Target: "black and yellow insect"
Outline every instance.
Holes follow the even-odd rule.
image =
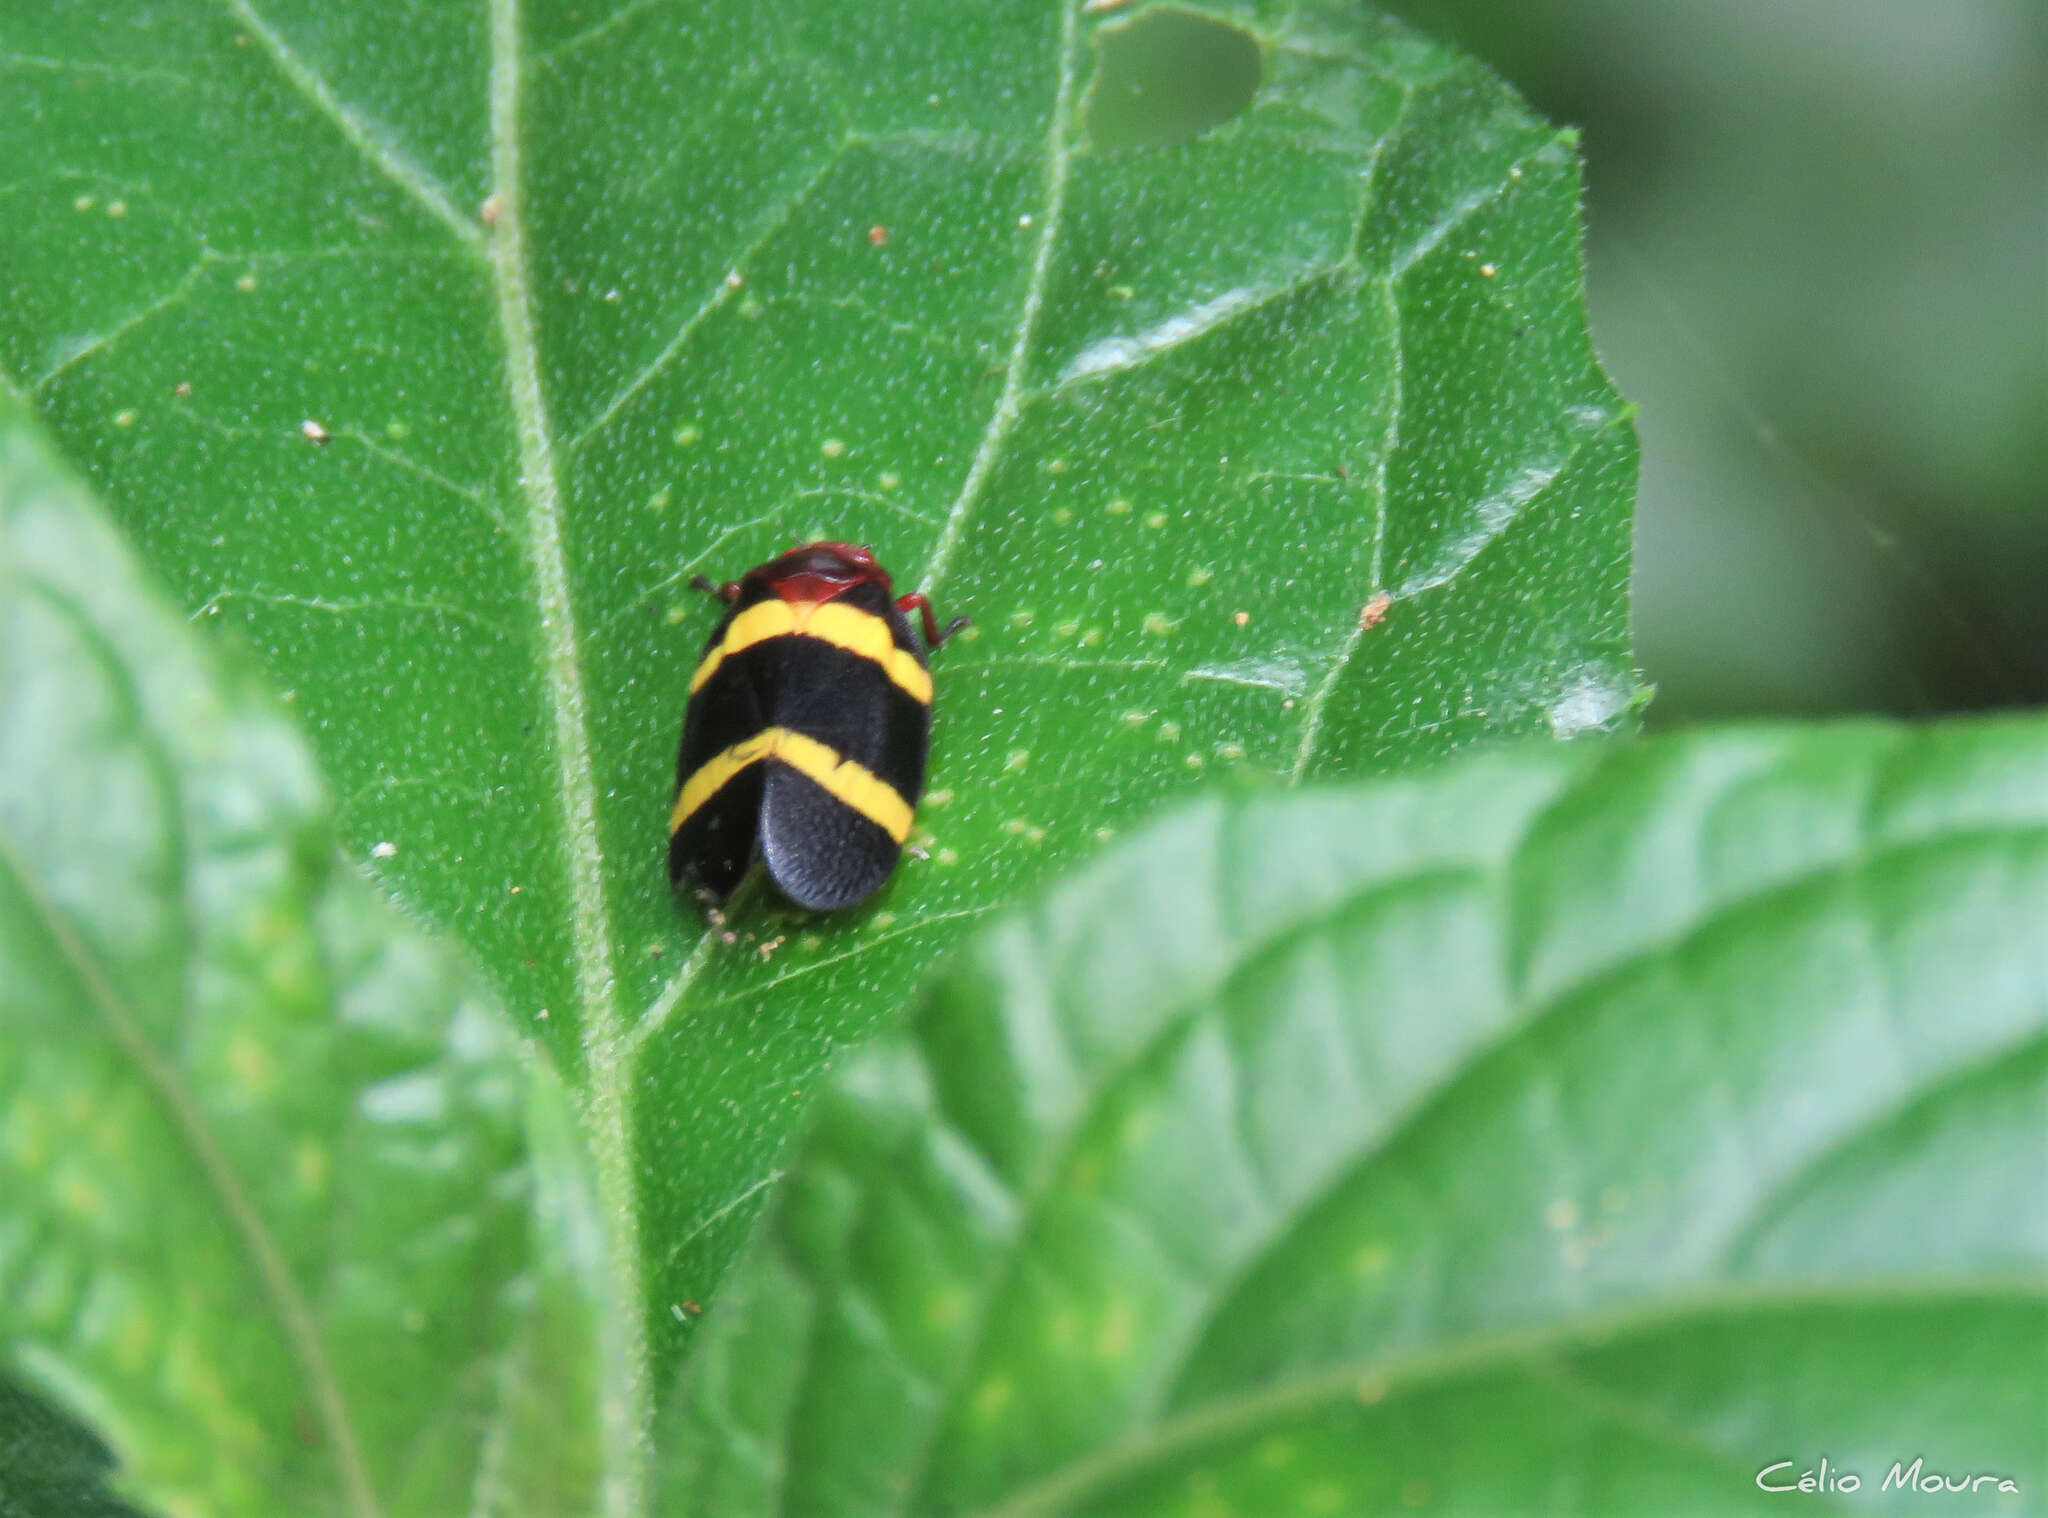
[[[926,768],[933,691],[925,654],[966,623],[961,617],[941,632],[922,593],[892,598],[891,578],[866,547],[815,541],[716,587],[700,578],[692,583],[719,596],[730,608],[713,632],[691,679],[670,822],[669,875],[722,901],[735,889],[757,855],[782,893],[799,906],[819,910],[851,907],[876,892],[892,872],[911,827]],[[921,611],[924,642],[920,647],[906,614]]]

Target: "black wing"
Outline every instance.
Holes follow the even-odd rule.
[[[922,792],[929,739],[930,707],[898,686],[876,662],[812,638],[775,640],[790,645],[777,664],[777,678],[765,720],[809,737],[884,782],[910,809]],[[760,806],[759,838],[762,855],[776,884],[793,902],[819,911],[852,906],[880,889],[900,857],[901,843],[882,825],[788,765],[769,764]],[[855,587],[840,599],[887,622],[895,645],[924,660],[907,624],[881,587],[870,584]]]
[[[672,832],[669,853],[670,881],[700,888],[722,901],[736,888],[754,857],[763,778],[759,764],[740,771]],[[689,699],[678,753],[676,791],[678,797],[689,778],[725,750],[762,730],[767,695],[755,670],[723,666]],[[724,616],[705,644],[705,656],[720,644],[738,607]]]

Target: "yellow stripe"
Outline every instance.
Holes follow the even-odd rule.
[[[713,756],[687,778],[678,795],[670,820],[671,836],[696,811],[742,770],[765,759],[778,759],[816,782],[835,798],[883,828],[900,845],[907,836],[913,820],[913,808],[894,787],[854,761],[844,758],[824,743],[784,727],[769,727]]]
[[[688,818],[739,772],[773,753],[779,728],[768,728],[718,753],[688,776],[678,793],[671,815],[670,834],[674,834]]]
[[[777,728],[767,730],[778,735],[773,756],[814,780],[833,796],[884,829],[900,845],[906,837],[913,821],[913,808],[894,787],[854,761],[845,759],[828,746],[795,731]]]
[[[725,658],[765,639],[796,631],[795,606],[778,598],[770,598],[746,609],[733,618],[719,644],[706,655],[692,676],[688,692],[693,695],[710,679]]]
[[[933,691],[929,673],[913,655],[895,644],[887,623],[873,613],[839,602],[787,602],[778,597],[759,602],[734,617],[719,645],[709,652],[694,672],[688,689],[693,696],[715,673],[725,659],[769,638],[794,634],[813,637],[845,649],[878,664],[893,682],[921,704],[930,705]]]

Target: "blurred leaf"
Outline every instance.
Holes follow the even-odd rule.
[[[593,1312],[582,1287],[598,1257],[563,1221],[587,1187],[559,1089],[512,1042],[448,954],[427,944],[337,857],[308,752],[259,679],[229,650],[208,648],[151,586],[93,502],[51,459],[17,404],[0,393],[0,1347],[4,1366],[90,1421],[120,1459],[124,1489],[176,1514],[448,1514],[508,1488],[539,1499],[531,1511],[588,1511],[595,1463]],[[17,1413],[0,1403],[0,1454]]]
[[[0,1518],[138,1518],[136,1510],[114,1497],[107,1485],[114,1461],[101,1441],[13,1383],[0,1376]]]
[[[414,914],[460,935],[584,1091],[618,1298],[649,1303],[654,1351],[622,1353],[664,1375],[757,1205],[816,1070],[836,1043],[861,1036],[972,919],[1221,767],[1314,773],[1417,762],[1480,735],[1611,725],[1632,699],[1624,595],[1634,436],[1588,345],[1580,296],[1577,165],[1570,138],[1531,116],[1488,74],[1335,0],[1210,7],[1255,42],[1264,81],[1245,110],[1184,147],[1111,153],[1085,138],[1097,43],[1144,18],[1050,3],[531,6],[158,0],[134,7],[40,6],[0,16],[6,215],[0,219],[0,358],[186,604],[245,633],[291,697],[336,788],[343,841]],[[666,887],[662,836],[685,679],[715,610],[685,588],[693,570],[729,574],[813,533],[864,541],[978,632],[944,651],[922,851],[871,909],[820,923],[752,898],[722,936]]]
[[[1894,1459],[2011,1477],[2038,1513],[2048,1412],[2048,1223],[2040,1172],[2048,1131],[2048,721],[1932,729],[1750,730],[1607,749],[1517,750],[1406,779],[1185,810],[978,937],[969,958],[935,984],[908,1032],[878,1041],[841,1072],[761,1240],[707,1324],[670,1475],[669,1510],[717,1514],[1026,1513],[1719,1513],[1775,1509],[1754,1476],[1779,1459],[1860,1472],[1871,1496]]]

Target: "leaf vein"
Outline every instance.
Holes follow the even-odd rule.
[[[187,301],[192,295],[214,258],[203,256],[184,273],[173,287],[160,297],[133,312],[106,332],[94,336],[82,343],[33,381],[32,390],[40,396],[66,373],[93,356],[107,352],[136,330]]]
[[[1039,318],[1050,285],[1053,257],[1063,224],[1066,195],[1075,148],[1069,138],[1078,80],[1079,0],[1060,0],[1061,23],[1055,97],[1050,110],[1045,139],[1043,195],[1038,235],[1024,289],[1013,343],[1004,371],[1003,386],[961,486],[949,510],[922,577],[922,589],[928,594],[943,578],[980,495],[1024,409],[1027,396],[1026,377]]]
[[[467,246],[480,250],[484,238],[477,223],[456,210],[447,191],[430,175],[387,143],[377,127],[346,104],[334,89],[247,0],[218,0],[235,20],[245,27],[297,91],[322,115],[328,119],[371,168],[383,176]]]
[[[1561,135],[1552,138],[1542,147],[1522,156],[1511,165],[1509,171],[1481,190],[1459,200],[1444,217],[1427,228],[1412,244],[1396,253],[1390,264],[1390,276],[1398,283],[1411,267],[1438,247],[1455,232],[1482,211],[1502,199],[1514,185],[1520,182],[1521,171],[1540,154],[1557,146],[1565,140]]]
[[[617,1004],[614,943],[598,829],[588,703],[563,527],[564,513],[540,363],[527,258],[521,151],[521,21],[519,0],[492,0],[490,102],[493,190],[501,209],[489,249],[508,395],[520,452],[520,484],[526,498],[527,553],[557,757],[557,788],[585,1080],[583,1118],[600,1196],[613,1225],[606,1238],[609,1289],[601,1412],[605,1465],[602,1504],[612,1518],[638,1518],[646,1506],[645,1438],[649,1408],[646,1305],[640,1258],[638,1196],[633,1167],[629,1051]]]
[[[1404,343],[1400,308],[1388,281],[1378,283],[1390,328],[1390,389],[1389,412],[1374,467],[1374,521],[1367,602],[1381,593],[1384,583],[1384,549],[1387,523],[1390,461],[1399,444],[1404,395]],[[1291,784],[1300,785],[1312,760],[1327,704],[1362,641],[1369,624],[1362,610],[1346,631],[1326,673],[1305,703],[1301,721],[1301,736],[1289,778]]]
[[[734,259],[729,271],[683,322],[662,349],[614,394],[594,418],[567,440],[566,449],[573,454],[608,427],[621,411],[679,358],[704,323],[745,287],[742,271],[767,244],[788,225],[799,209],[845,157],[849,142],[843,139],[826,154],[812,173],[765,218],[757,235]]]
[[[1401,1137],[1413,1131],[1428,1114],[1440,1110],[1486,1066],[1502,1058],[1552,1023],[1554,1015],[1578,1001],[1591,987],[1678,954],[1735,913],[1869,866],[1934,841],[1922,836],[1901,843],[1868,848],[1708,906],[1668,934],[1638,946],[1586,978],[1548,990],[1464,1053],[1461,1062],[1390,1121],[1384,1133],[1338,1166],[1319,1189],[1289,1210],[1279,1229],[1221,1280],[1203,1320],[1211,1323],[1228,1310],[1232,1294],[1291,1241],[1295,1230],[1335,1193],[1386,1160]],[[1283,937],[1277,933],[1241,955],[1229,978],[1242,972],[1251,954],[1270,952]],[[1203,1329],[1199,1324],[1190,1330],[1178,1375],[1202,1339]],[[1552,804],[1576,795],[1589,782],[1582,773],[1577,784],[1560,791]],[[1961,829],[1937,836],[1941,842],[1976,836],[1981,829]],[[1373,884],[1373,894],[1420,877],[1409,876]],[[1995,837],[2009,838],[2010,829],[1997,830]],[[1301,931],[1302,924],[1291,924],[1289,934]],[[1341,902],[1330,913],[1346,909]]]
[[[1364,1387],[1383,1397],[1428,1389],[1456,1378],[1514,1368],[1557,1352],[1606,1347],[1627,1335],[1651,1333],[1695,1320],[1746,1312],[1771,1313],[1806,1307],[1894,1305],[1902,1298],[1932,1301],[2017,1301],[2031,1305],[2048,1301],[2048,1280],[2032,1275],[2019,1276],[1874,1278],[1865,1282],[1716,1283],[1709,1288],[1612,1311],[1560,1318],[1537,1327],[1469,1337],[1409,1353],[1347,1362],[1298,1381],[1268,1384],[1176,1414],[1130,1438],[1075,1461],[994,1506],[980,1510],[978,1518],[1015,1518],[1077,1510],[1090,1492],[1206,1443],[1236,1437],[1282,1417],[1307,1415],[1329,1404],[1356,1404]]]
[[[1830,1137],[1831,1141],[1805,1157],[1797,1168],[1780,1177],[1765,1190],[1730,1239],[1722,1254],[1722,1270],[1732,1274],[1734,1263],[1754,1246],[1758,1237],[1775,1220],[1771,1215],[1824,1169],[1884,1129],[1932,1105],[1952,1098],[1958,1091],[2048,1046],[2048,1007],[2038,1007],[2035,1014],[2043,1020],[2019,1038],[1984,1051],[1981,1057],[1940,1072],[1938,1078],[1910,1092],[1904,1101],[1875,1108],[1854,1126]]]

